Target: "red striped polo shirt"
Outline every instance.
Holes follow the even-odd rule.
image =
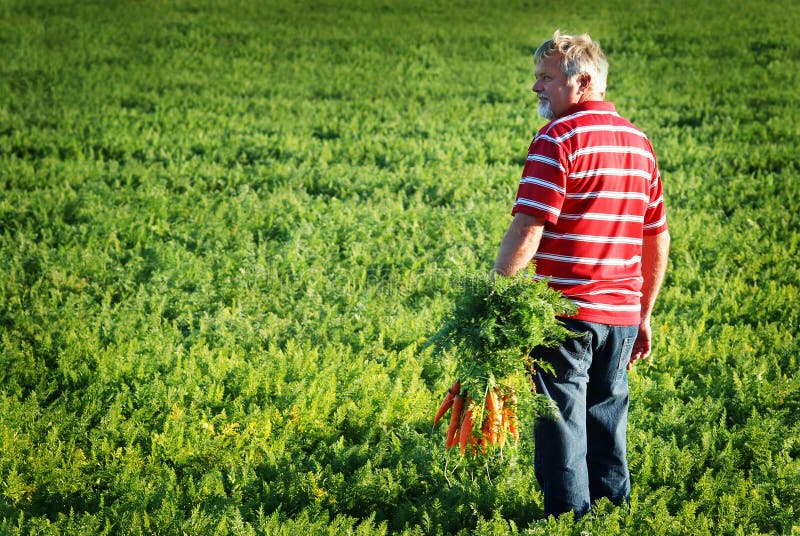
[[[613,104],[605,101],[592,101],[573,106],[562,116],[543,126],[531,143],[512,213],[522,212],[545,220],[543,236],[535,258],[537,279],[549,278],[551,287],[561,291],[580,308],[574,318],[613,325],[639,325],[642,278],[641,263],[643,235],[654,235],[667,230],[662,183],[653,149],[645,134],[618,114]]]

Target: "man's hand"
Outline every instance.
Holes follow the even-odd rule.
[[[629,370],[631,370],[635,361],[646,358],[650,355],[652,334],[649,319],[645,319],[640,323],[638,332],[627,368]]]

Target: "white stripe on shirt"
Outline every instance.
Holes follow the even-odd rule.
[[[666,222],[666,217],[662,217],[662,218],[655,222],[648,224],[644,225],[643,229],[654,229],[659,227],[665,224]]]
[[[560,216],[561,219],[574,220],[586,219],[602,221],[623,222],[641,223],[645,220],[642,216],[626,215],[619,215],[599,213],[588,213],[568,214],[562,213]]]
[[[608,168],[596,168],[581,172],[574,172],[569,174],[569,178],[574,179],[607,175],[620,176],[628,176],[639,177],[650,180],[653,176],[651,174],[643,170],[638,169]]]
[[[521,179],[519,183],[526,184],[531,184],[554,190],[555,191],[563,195],[565,194],[565,188],[561,187],[554,183],[543,179],[535,178],[537,177],[526,176]],[[647,200],[649,201],[649,197]]]
[[[597,191],[593,192],[583,192],[566,194],[566,197],[572,199],[587,199],[592,198],[615,199],[631,199],[649,202],[650,200],[649,196],[645,194],[636,192]]]
[[[563,134],[557,137],[553,137],[547,134],[543,134],[538,138],[558,144],[580,133],[601,131],[602,132],[625,132],[639,136],[646,139],[646,136],[640,131],[634,128],[623,126],[607,125],[594,125],[582,127],[578,127]]]
[[[579,257],[536,252],[534,259],[544,259],[559,262],[564,262],[578,264],[612,266],[631,266],[641,261],[641,256],[635,256],[629,259]]]
[[[631,305],[611,305],[596,303],[585,302],[581,300],[570,299],[574,304],[582,308],[610,311],[629,312],[638,312],[642,309],[639,304]]]
[[[538,281],[547,280],[556,285],[575,286],[590,284],[612,283],[616,284],[631,281],[640,283],[644,282],[642,277],[629,277],[611,281],[602,279],[598,280],[570,278],[562,278],[540,274],[534,274],[533,280]]]
[[[623,295],[628,295],[641,297],[643,293],[627,289],[612,289],[602,289],[589,292],[581,293],[571,294],[571,296],[583,296],[616,294]]]
[[[527,206],[541,210],[552,214],[558,217],[560,213],[560,210],[545,204],[532,200],[524,198],[518,198],[514,205],[522,205]]]
[[[638,246],[642,244],[641,238],[623,237],[601,236],[574,234],[561,234],[548,231],[544,231],[542,235],[544,237],[555,240],[569,240],[595,243],[616,244],[626,244]]]
[[[542,163],[558,168],[560,171],[565,172],[566,170],[560,163],[558,160],[537,154],[529,154],[527,158],[528,161],[534,161]]]
[[[568,156],[568,160],[573,161],[578,157],[590,154],[604,153],[637,154],[655,162],[653,155],[647,150],[636,147],[614,146],[593,146],[591,147],[581,148]]]

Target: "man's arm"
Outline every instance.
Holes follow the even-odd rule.
[[[651,315],[666,272],[671,239],[668,230],[656,235],[644,236],[642,255],[642,272],[643,280],[641,304],[641,317],[639,331],[633,349],[628,368],[638,359],[645,358],[650,354],[652,335],[650,324]]]
[[[533,216],[517,212],[502,240],[494,267],[492,272],[505,276],[511,276],[527,266],[533,258],[539,246],[544,228],[544,220]]]

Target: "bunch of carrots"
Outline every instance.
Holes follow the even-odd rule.
[[[505,445],[509,433],[515,441],[519,439],[517,414],[518,400],[517,395],[512,391],[502,391],[499,387],[487,388],[482,404],[466,392],[462,392],[460,383],[456,380],[447,392],[434,418],[434,427],[448,411],[452,410],[446,436],[445,446],[449,449],[458,445],[463,456],[467,451],[467,445],[471,446],[471,453],[475,457],[478,446],[485,454],[489,445],[501,448]],[[481,423],[480,429],[476,425],[477,421]]]

